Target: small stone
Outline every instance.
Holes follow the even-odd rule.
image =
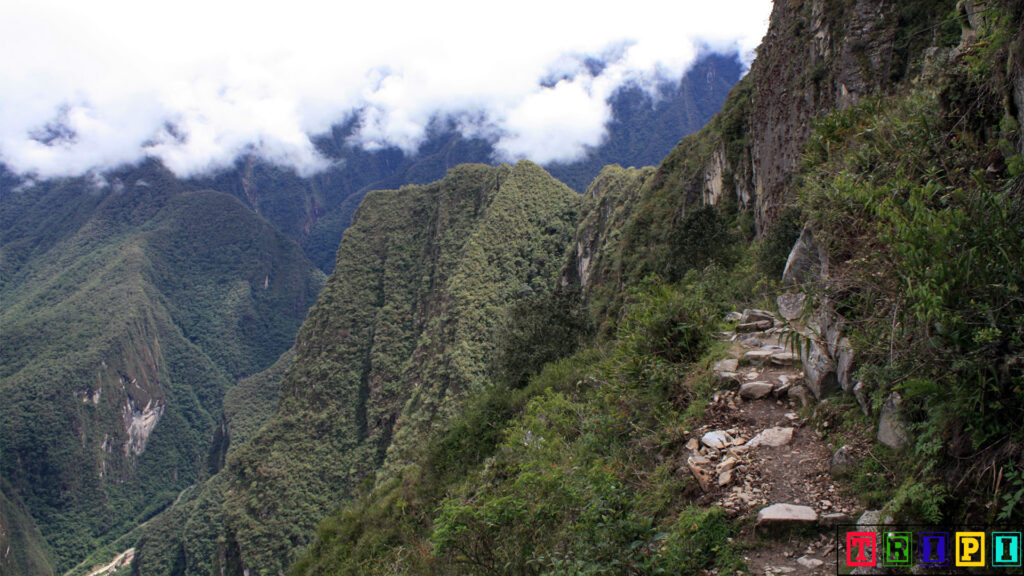
[[[853,523],[853,519],[847,514],[843,513],[831,513],[822,515],[819,520],[819,524],[829,527],[833,527],[838,525],[851,524]]]
[[[748,448],[755,448],[761,446],[778,447],[787,445],[791,442],[794,430],[792,427],[772,427],[761,432],[747,443]]]
[[[732,482],[732,470],[726,470],[719,474],[718,481],[718,486],[722,487],[726,486]]]
[[[756,380],[760,375],[759,373],[755,371],[750,371],[752,372],[747,372],[744,377],[747,380]]]
[[[822,560],[805,556],[803,556],[797,559],[797,563],[806,568],[810,569],[814,569],[820,567],[825,563]]]
[[[866,386],[859,380],[853,388],[853,393],[865,416],[870,416],[870,403],[867,394]]]
[[[757,525],[792,525],[813,524],[817,522],[818,516],[812,507],[785,503],[777,503],[762,509],[758,512],[757,519]]]
[[[686,443],[686,448],[692,452],[699,451],[700,443],[697,438],[692,438]]]
[[[850,474],[856,466],[856,460],[852,450],[849,446],[844,445],[835,452],[832,458],[830,466],[830,474],[835,478],[839,478]]]
[[[715,430],[705,433],[701,439],[701,442],[705,445],[716,450],[720,450],[732,444],[733,438],[728,433],[722,430]]]
[[[733,469],[735,466],[739,464],[739,459],[732,456],[727,456],[729,457],[724,458],[721,463],[716,467],[719,472]]]
[[[788,392],[789,397],[800,401],[802,407],[806,407],[811,404],[811,393],[804,385],[795,385]]]
[[[784,417],[791,421],[795,421],[800,418],[799,417],[796,413],[790,412],[784,413]]]
[[[849,338],[844,337],[839,340],[837,347],[837,369],[836,367],[837,379],[840,387],[844,392],[851,393],[853,385],[850,379],[850,375],[853,369],[854,351]]]
[[[746,400],[759,399],[769,395],[773,391],[773,386],[770,382],[762,381],[755,381],[742,384],[740,390],[740,396]]]
[[[736,311],[732,311],[727,314],[723,319],[727,322],[739,322],[743,316],[740,312]]]
[[[703,492],[707,492],[710,487],[710,480],[708,472],[701,466],[707,464],[707,460],[699,456],[691,456],[687,462],[687,466]]]

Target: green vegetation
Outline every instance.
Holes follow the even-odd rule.
[[[1009,41],[1022,13],[1020,2],[1006,8],[990,7],[984,14],[978,43],[944,77],[918,86],[897,97],[868,99],[860,105],[825,116],[815,127],[805,158],[800,202],[827,242],[833,266],[827,294],[847,324],[861,367],[858,375],[872,392],[876,410],[892,390],[903,395],[914,442],[910,461],[891,455],[899,487],[893,494],[892,509],[916,519],[961,521],[965,517],[995,521],[1004,473],[1012,484],[1024,434],[1019,415],[1022,403],[1024,332],[1024,221],[1017,151],[1008,142],[1021,137],[999,103],[1006,98],[1006,86],[993,81],[992,62],[1012,62]],[[1007,490],[1001,520],[1019,519],[1013,484]]]
[[[179,555],[187,559],[187,570],[202,573],[236,562],[273,574],[289,564],[293,554],[308,542],[317,521],[379,467],[396,473],[406,467],[434,427],[442,426],[466,397],[486,387],[497,335],[511,307],[520,299],[548,298],[565,259],[565,249],[577,224],[579,197],[533,164],[524,161],[514,166],[461,165],[438,183],[367,194],[345,238],[335,270],[296,340],[294,361],[282,383],[279,407],[272,420],[246,443],[230,448],[226,469],[215,478],[219,492],[203,496],[222,505],[198,505],[184,512],[186,532],[178,538],[144,537],[137,563],[144,571],[172,565]]]
[[[57,570],[68,570],[89,553],[158,513],[206,472],[215,426],[220,418],[222,397],[236,376],[263,369],[287,347],[322,279],[294,245],[230,196],[211,192],[183,192],[150,166],[120,174],[133,185],[96,189],[83,179],[52,183],[3,197],[4,280],[0,316],[0,391],[6,399],[0,407],[0,465],[7,497],[22,501],[42,536],[49,561]],[[128,422],[141,422],[146,417],[156,421],[150,436],[137,426],[130,435]]]
[[[524,389],[497,384],[466,400],[459,414],[437,433],[415,465],[363,492],[354,502],[323,522],[309,557],[294,567],[295,574],[688,574],[713,566],[726,573],[743,567],[738,548],[729,541],[736,527],[718,511],[686,507],[696,488],[687,475],[677,475],[679,448],[707,402],[714,380],[698,361],[707,349],[719,314],[731,307],[730,274],[712,267],[703,273],[692,273],[678,286],[655,281],[629,293],[622,325],[612,341],[592,344],[570,357],[546,364]]]

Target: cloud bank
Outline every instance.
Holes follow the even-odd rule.
[[[618,87],[631,82],[651,89],[665,78],[678,78],[696,57],[701,46],[738,51],[749,59],[766,30],[772,0],[588,2],[523,0],[504,4],[448,0],[421,2],[389,0],[355,3],[180,0],[176,2],[7,0],[0,8],[0,162],[17,171],[47,177],[78,175],[156,156],[179,176],[193,175],[228,165],[241,153],[251,152],[307,175],[327,166],[310,139],[355,114],[361,121],[353,142],[369,149],[392,146],[414,153],[433,119],[451,117],[467,136],[487,137],[504,160],[528,158],[541,163],[572,160],[600,143],[611,111],[606,101]]]

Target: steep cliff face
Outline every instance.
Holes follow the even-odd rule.
[[[385,472],[401,470],[431,429],[446,420],[465,395],[486,385],[495,332],[510,305],[525,294],[550,292],[564,261],[564,254],[578,217],[579,196],[531,163],[521,162],[514,166],[463,165],[435,184],[368,194],[345,236],[334,272],[296,339],[294,361],[281,387],[281,401],[273,420],[249,442],[232,450],[226,470],[216,477],[204,499],[224,498],[220,506],[195,511],[205,519],[214,513],[213,526],[192,519],[184,537],[170,542],[145,537],[135,558],[139,573],[168,568],[178,556],[186,558],[186,573],[207,573],[211,570],[277,572],[288,565],[296,552],[309,540],[316,522],[386,461]],[[209,532],[218,532],[222,546],[210,542]]]
[[[0,465],[9,499],[23,502],[27,516],[34,517],[55,567],[65,571],[98,546],[108,542],[170,502],[178,492],[205,474],[223,395],[236,376],[262,369],[287,347],[322,279],[298,248],[232,197],[212,192],[184,192],[162,177],[162,170],[127,170],[104,188],[73,179],[3,195],[5,283],[2,288],[0,387],[5,399],[0,409],[0,436],[4,437]]]

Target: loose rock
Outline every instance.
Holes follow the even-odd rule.
[[[728,433],[722,430],[715,430],[705,433],[701,439],[701,442],[705,445],[716,450],[720,450],[732,444],[733,438]]]
[[[794,429],[791,427],[774,427],[762,431],[747,443],[748,448],[755,448],[761,446],[778,447],[788,445],[792,440]]]
[[[710,461],[702,456],[698,455],[694,455],[688,458],[687,463],[688,468],[700,487],[702,491],[707,492],[710,487],[710,477],[709,472],[703,467],[710,465]]]
[[[867,394],[866,388],[860,380],[853,388],[853,393],[865,416],[870,416],[870,403]]]
[[[811,394],[805,386],[801,385],[795,385],[788,392],[789,397],[799,400],[803,408],[811,404]]]
[[[877,437],[879,442],[895,450],[903,449],[907,442],[907,438],[904,424],[899,413],[899,407],[902,399],[898,393],[893,392],[886,401],[881,411],[878,427],[878,432]]]
[[[719,373],[724,372],[735,372],[738,370],[739,362],[736,358],[729,358],[715,362],[713,366],[714,371]]]
[[[747,400],[759,399],[769,395],[773,389],[773,384],[766,381],[755,381],[742,384],[740,390],[740,396]]]
[[[830,466],[830,474],[835,478],[839,478],[847,475],[852,472],[856,464],[853,452],[848,446],[844,445],[835,452],[832,458]]]
[[[806,568],[810,569],[814,569],[820,567],[825,563],[822,560],[805,556],[803,556],[797,559],[797,563]]]

